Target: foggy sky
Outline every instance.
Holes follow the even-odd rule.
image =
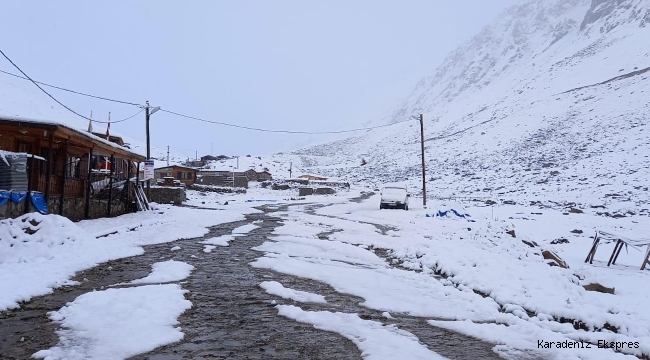
[[[148,1],[15,1],[3,3],[3,30],[0,34],[0,47],[34,79],[84,92],[140,103],[147,100],[154,106],[202,118],[254,127],[311,131],[337,130],[357,127],[368,122],[378,123],[406,97],[420,78],[431,74],[448,53],[477,33],[517,0],[477,0],[451,1],[435,0],[275,1],[197,1],[185,2],[152,0]],[[333,138],[325,136],[281,135],[240,130],[194,121],[159,112],[151,117],[152,144],[158,148],[171,144],[174,153],[193,157],[195,153],[234,154],[266,154],[294,149],[315,142],[323,142]],[[110,110],[113,120],[133,115],[138,108],[85,98],[52,90],[52,94],[80,113],[104,120]],[[144,141],[144,118],[143,114],[125,122],[111,125],[111,130]],[[1,58],[0,69],[16,73],[9,63]],[[105,125],[96,123],[95,130],[103,130]],[[0,82],[8,77],[0,73]]]

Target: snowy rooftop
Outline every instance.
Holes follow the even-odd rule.
[[[31,119],[19,117],[5,116],[0,115],[0,122],[3,121],[11,122],[28,123],[39,125],[50,126],[55,126],[67,129],[76,133],[82,136],[88,137],[95,141],[100,142],[109,147],[123,151],[131,153],[144,157],[144,155],[138,151],[124,147],[88,132],[77,129],[66,124],[60,121],[53,120],[49,120]]]

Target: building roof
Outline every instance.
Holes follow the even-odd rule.
[[[120,146],[124,146],[125,143],[124,142],[122,138],[122,137],[115,135],[110,135],[109,133],[109,141],[120,145]],[[104,134],[97,132],[92,132],[92,134],[96,136],[101,138],[105,138],[106,137],[105,134]]]
[[[299,178],[303,178],[310,177],[326,179],[329,177],[323,176],[312,174],[303,174],[299,176],[297,177]]]
[[[153,169],[155,170],[159,170],[171,168],[178,168],[195,171],[199,171],[199,170],[195,168],[178,165],[168,165],[170,166],[166,166]]]
[[[93,146],[98,145],[108,150],[113,150],[116,154],[127,155],[141,161],[147,158],[143,155],[129,149],[87,132],[83,131],[77,130],[62,123],[57,121],[30,119],[0,115],[0,125],[9,125],[21,127],[43,129],[51,131],[59,131],[66,135],[80,137],[90,142]]]

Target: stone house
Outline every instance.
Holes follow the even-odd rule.
[[[311,174],[304,174],[298,177],[300,179],[304,179],[312,181],[325,181],[329,178]]]

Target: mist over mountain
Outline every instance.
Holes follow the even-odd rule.
[[[593,205],[616,204],[619,212],[648,202],[650,140],[648,127],[650,58],[650,3],[642,0],[532,0],[511,8],[467,43],[452,52],[432,74],[421,79],[402,104],[384,120],[393,126],[370,131],[360,136],[297,151],[308,170],[374,184],[390,181],[407,181],[417,190],[421,178],[420,127],[417,121],[398,123],[421,113],[424,117],[427,176],[431,197],[480,196],[523,202],[580,203]],[[362,157],[368,164],[361,167]]]

